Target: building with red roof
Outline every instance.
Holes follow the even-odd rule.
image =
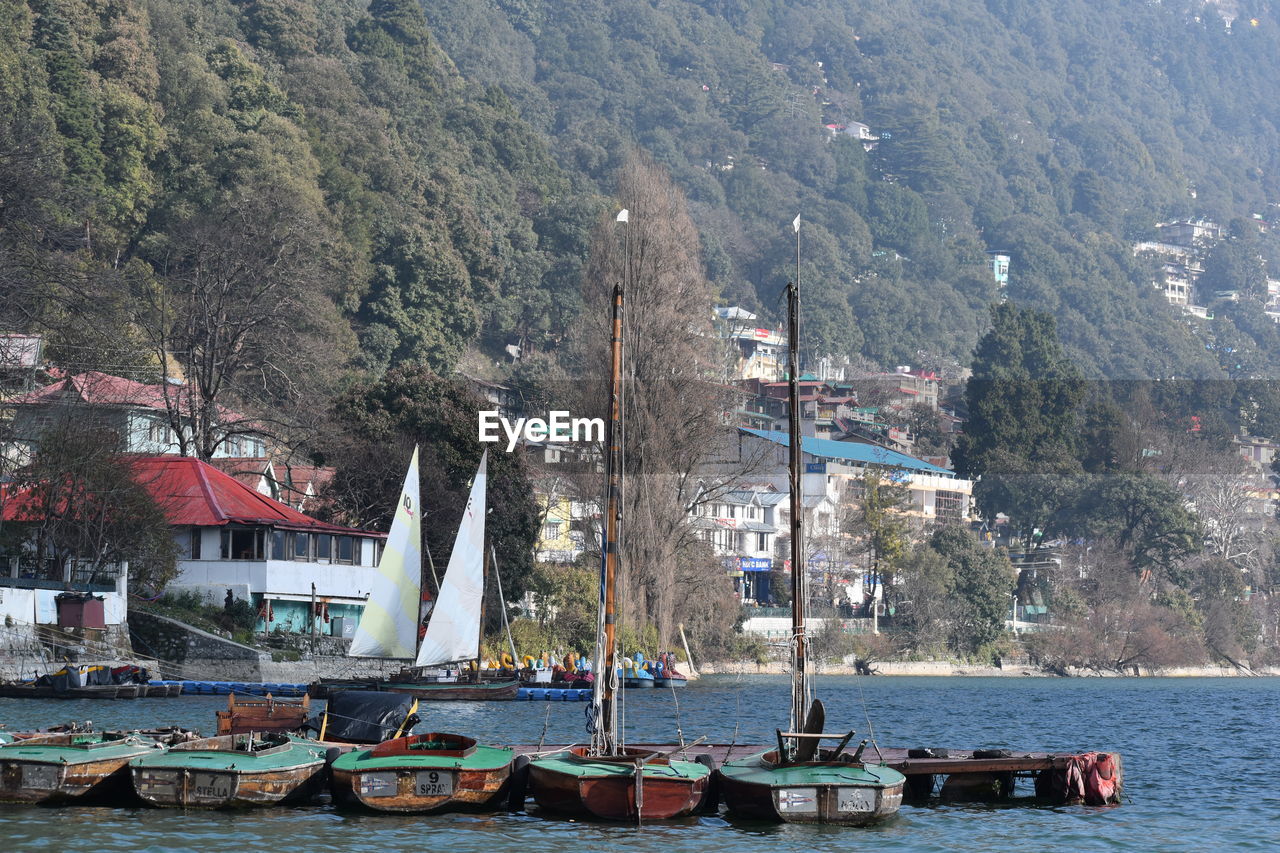
[[[135,480],[148,491],[165,513],[179,546],[178,572],[166,592],[194,591],[213,604],[222,604],[228,595],[250,601],[260,613],[259,630],[349,635],[358,621],[376,576],[383,534],[323,522],[263,494],[216,467],[195,458],[171,455],[126,456]],[[21,573],[22,553],[8,555],[10,586],[68,588],[73,559]],[[17,524],[37,522],[22,492],[9,489],[0,502],[0,521]],[[112,578],[118,587],[126,581],[127,569]]]
[[[119,452],[156,454],[181,452],[173,426],[175,417],[189,435],[190,409],[184,398],[184,386],[179,382],[151,384],[95,371],[88,371],[67,376],[52,383],[4,401],[3,406],[11,413],[13,442],[21,454],[29,455],[37,451],[43,431],[61,418],[73,417],[82,422],[90,422],[119,436]],[[218,408],[219,428],[226,434],[214,453],[218,457],[259,457],[267,454],[268,440],[263,430],[248,417],[224,408]]]
[[[314,595],[321,613],[315,614],[317,633],[343,633],[354,630],[376,574],[383,534],[325,523],[263,494],[214,466],[190,457],[159,455],[133,459],[134,475],[148,489],[167,514],[182,551],[178,575],[168,589],[195,591],[216,604],[223,602],[227,593],[252,601],[262,617],[259,629],[310,633],[313,615],[311,604]]]

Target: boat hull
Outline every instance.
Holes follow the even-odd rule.
[[[378,684],[374,689],[411,695],[418,699],[432,701],[508,701],[516,699],[520,684],[518,680],[500,682],[480,683],[455,682],[397,683]]]
[[[719,770],[720,792],[730,812],[739,817],[789,823],[815,823],[854,826],[869,825],[888,819],[899,811],[906,777],[887,767],[872,767],[841,761],[819,761],[777,766],[764,759],[767,754],[725,763]]]
[[[79,802],[94,802],[119,805],[129,799],[128,757],[62,765],[40,762],[0,761],[0,802],[36,804],[49,804]]]
[[[530,762],[529,790],[539,807],[565,815],[615,821],[647,821],[671,819],[686,816],[699,809],[705,801],[710,781],[709,769],[692,761],[645,765],[637,793],[637,775],[631,762],[624,762],[628,772],[618,772],[618,762],[577,761],[569,759]]]
[[[393,739],[367,749],[355,750],[339,757],[330,768],[334,800],[339,803],[358,804],[374,811],[396,813],[429,813],[490,810],[507,797],[511,783],[514,751],[508,748],[479,745],[474,739],[450,733],[430,732]]]
[[[687,686],[687,679],[683,678],[654,678],[654,685],[659,688],[682,688]]]
[[[151,748],[141,745],[105,745],[79,748],[71,745],[80,735],[45,735],[18,741],[0,749],[0,802],[42,804],[77,802],[119,805],[133,801],[129,793],[128,764],[130,760],[148,753]]]
[[[309,802],[322,792],[325,780],[324,761],[312,765],[271,771],[211,771],[188,768],[160,768],[131,767],[134,792],[147,805],[158,807],[225,809],[263,807]]]
[[[500,769],[488,770],[457,770],[443,769],[432,771],[417,766],[406,768],[384,768],[366,771],[332,769],[332,793],[336,803],[361,806],[374,811],[413,814],[429,814],[460,811],[491,811],[499,807],[507,798],[511,775],[508,765]],[[441,779],[448,778],[449,794],[432,796],[420,794],[419,775],[434,773]]]
[[[322,792],[327,778],[326,751],[319,743],[293,741],[289,746],[255,753],[232,749],[228,745],[241,735],[203,739],[175,747],[163,755],[138,759],[131,763],[130,770],[134,791],[145,804],[158,807],[225,809],[261,807],[309,802]]]

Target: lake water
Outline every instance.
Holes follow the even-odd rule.
[[[641,828],[544,819],[534,815],[398,817],[340,812],[327,806],[234,813],[133,809],[0,807],[0,835],[6,850],[285,850],[289,851],[426,850],[459,853],[646,851],[892,851],[1280,850],[1280,679],[1112,679],[823,677],[817,691],[827,705],[828,730],[852,726],[865,735],[863,699],[880,744],[887,746],[1007,747],[1016,750],[1117,750],[1124,754],[1126,804],[1117,808],[1057,807],[904,806],[898,819],[871,829],[761,824],[708,816]],[[790,683],[780,676],[714,676],[679,691],[633,691],[624,710],[627,734],[633,741],[675,741],[677,724],[689,740],[705,735],[715,742],[764,743],[784,721]],[[12,731],[85,718],[107,728],[177,724],[210,732],[226,697],[201,696],[112,702],[0,700],[0,720]],[[426,703],[423,727],[456,731],[498,742],[572,742],[585,739],[583,703],[518,702],[510,703]],[[1019,793],[1028,793],[1029,782],[1019,781]]]

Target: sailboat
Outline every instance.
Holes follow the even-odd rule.
[[[871,824],[895,814],[901,805],[905,776],[883,764],[863,761],[864,739],[854,752],[846,751],[856,732],[825,734],[825,709],[820,699],[813,699],[805,615],[807,590],[803,534],[800,465],[802,459],[798,392],[799,216],[792,222],[797,235],[796,281],[788,285],[789,390],[790,416],[789,454],[792,573],[792,692],[790,724],[786,733],[778,728],[776,749],[724,762],[718,770],[722,795],[730,811],[741,817],[789,822],[859,825]],[[823,740],[839,741],[834,747],[822,748]]]
[[[595,678],[589,715],[592,738],[590,746],[575,747],[532,760],[529,765],[529,789],[539,807],[574,816],[630,821],[659,820],[687,815],[700,807],[706,797],[711,775],[710,766],[676,757],[679,750],[657,751],[647,748],[628,748],[619,738],[615,704],[619,678],[616,642],[616,583],[619,542],[621,483],[621,412],[622,286],[616,285],[613,294],[611,376],[611,408],[606,442],[608,453],[606,462],[607,498],[602,537],[599,603],[594,672],[607,675]]]
[[[421,520],[418,489],[418,452],[415,448],[373,588],[347,655],[354,657],[414,658],[414,668],[389,679],[327,682],[328,690],[343,687],[371,689],[410,694],[423,700],[510,700],[517,696],[519,680],[482,681],[479,677],[480,640],[484,583],[484,542],[487,476],[487,451],[482,456],[459,527],[443,581],[422,642],[418,643],[421,559]],[[423,668],[476,661],[470,680],[453,668],[422,675]]]

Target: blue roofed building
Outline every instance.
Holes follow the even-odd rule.
[[[957,477],[954,471],[878,445],[803,436],[801,445],[803,466],[802,489],[806,496],[846,492],[850,481],[861,480],[866,470],[873,467],[884,469],[888,478],[906,487],[913,505],[907,514],[921,527],[937,524],[968,523],[973,516],[972,481]],[[748,459],[782,489],[786,489],[789,439],[787,432],[739,428],[741,458]]]

